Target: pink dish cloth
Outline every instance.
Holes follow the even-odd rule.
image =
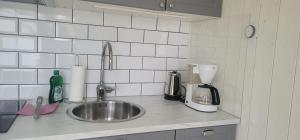
[[[40,114],[43,115],[49,114],[52,113],[58,108],[59,104],[60,103],[52,103],[54,104],[49,104],[41,106],[40,110]],[[35,111],[35,107],[32,104],[28,103],[22,108],[22,109],[17,112],[17,114],[27,116],[31,116],[33,115]]]

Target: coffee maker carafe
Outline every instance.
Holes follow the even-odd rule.
[[[190,107],[196,110],[206,112],[216,112],[220,103],[220,99],[218,90],[211,84],[214,77],[216,73],[218,68],[217,65],[208,65],[190,64],[189,67],[189,79],[187,83],[186,92],[185,104]]]

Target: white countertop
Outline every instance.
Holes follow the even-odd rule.
[[[137,119],[125,122],[111,123],[95,123],[79,121],[72,119],[65,113],[67,108],[74,105],[66,104],[61,104],[58,110],[53,114],[41,116],[39,120],[35,120],[31,117],[19,116],[16,120],[13,125],[7,133],[0,134],[0,140],[13,139],[24,139],[47,140],[53,140],[80,139],[89,138],[110,136],[149,132],[169,130],[190,128],[236,124],[240,123],[240,119],[223,111],[219,111],[215,113],[207,113],[199,112],[187,107],[182,102],[164,100],[162,96],[137,96],[135,97],[113,97],[110,99],[126,101],[141,105],[146,111],[145,115]]]

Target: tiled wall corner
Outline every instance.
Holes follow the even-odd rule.
[[[69,96],[71,77],[71,66],[75,64],[78,56],[80,65],[86,66],[85,92],[88,97],[96,97],[96,87],[99,82],[100,76],[102,47],[105,41],[110,41],[113,48],[113,71],[108,71],[108,63],[106,60],[105,75],[104,80],[107,85],[112,87],[116,90],[106,96],[162,95],[167,77],[167,73],[172,70],[185,70],[185,64],[189,58],[190,30],[191,32],[190,22],[182,21],[178,18],[164,17],[160,16],[119,13],[111,11],[86,11],[74,9],[56,8],[30,4],[26,4],[4,1],[0,1],[0,99],[30,99],[35,98],[40,95],[48,98],[49,84],[49,79],[52,74],[54,69],[58,69],[64,78],[65,98]]]

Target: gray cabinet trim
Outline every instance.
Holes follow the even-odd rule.
[[[236,134],[236,125],[228,125],[224,126],[218,126],[208,127],[194,128],[186,129],[174,130],[164,131],[145,133],[141,133],[125,135],[108,137],[86,139],[89,140],[235,140]],[[202,132],[207,132],[205,133]]]
[[[181,13],[185,13],[199,15],[204,15],[208,16],[221,17],[222,9],[222,0],[167,0],[167,4],[166,7],[167,11],[177,12]]]
[[[176,130],[176,140],[235,140],[236,130],[236,125],[229,125],[225,126],[220,126],[210,127],[196,128],[188,129]],[[213,133],[207,133],[205,136],[203,133],[204,131],[208,131],[206,130],[211,131],[212,129]]]
[[[160,11],[165,11],[165,8],[161,8],[160,5],[161,2],[165,2],[165,0],[86,0],[84,1],[97,2],[107,4],[117,5],[131,7],[146,9]]]
[[[217,17],[221,17],[222,9],[222,4],[223,0],[83,0],[86,1],[95,2],[107,4],[118,5],[122,6],[139,8],[152,10],[161,11],[168,11],[182,13],[192,14],[197,15],[201,15]],[[165,3],[165,7],[161,7],[161,3]]]

